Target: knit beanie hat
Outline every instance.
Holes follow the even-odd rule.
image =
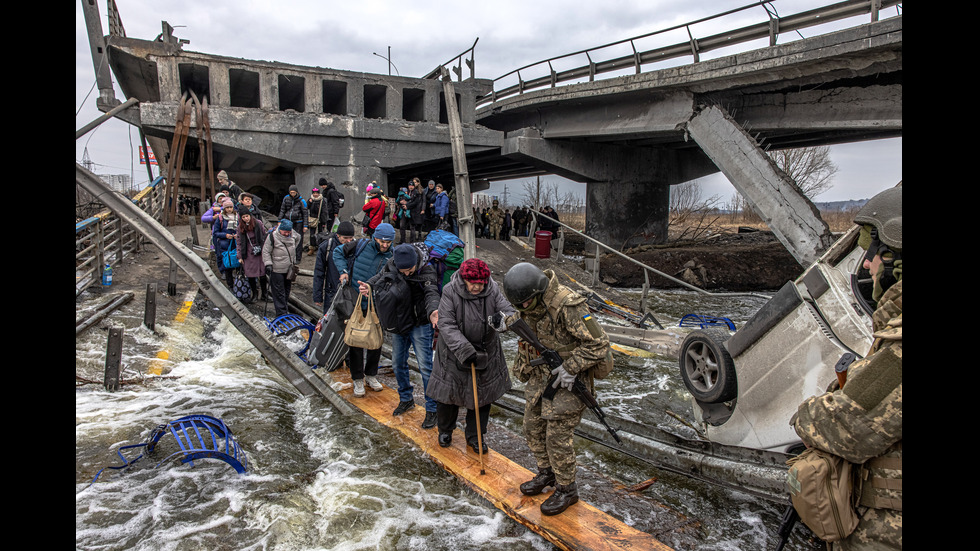
[[[279,230],[286,231],[292,231],[293,227],[293,225],[291,221],[287,219],[284,219],[280,221],[279,226]]]
[[[471,258],[462,263],[458,271],[462,279],[472,282],[484,283],[488,283],[490,278],[490,270],[486,263],[482,260],[475,258]]]
[[[393,241],[395,237],[395,233],[394,229],[392,225],[388,223],[382,223],[377,226],[374,233],[372,237],[379,239],[383,241]]]
[[[417,253],[415,251],[415,247],[409,244],[400,244],[394,249],[393,258],[395,266],[399,270],[412,268],[417,265],[418,257]]]
[[[234,207],[234,203],[231,198],[230,198],[226,196],[221,199],[221,207],[222,209],[230,207]]]
[[[337,235],[349,237],[353,237],[355,232],[354,226],[351,222],[347,221],[342,221],[338,226]]]

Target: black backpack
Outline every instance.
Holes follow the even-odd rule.
[[[415,309],[412,304],[411,284],[398,272],[383,272],[372,288],[376,311],[383,330],[387,332],[403,335],[412,331],[415,326]]]

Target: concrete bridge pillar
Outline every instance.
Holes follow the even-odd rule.
[[[587,182],[586,234],[614,248],[620,249],[627,245],[664,242],[667,236],[670,186],[662,182],[647,181],[643,182]]]
[[[669,187],[719,171],[717,167],[697,147],[680,150],[648,147],[634,147],[621,145],[542,138],[537,130],[527,128],[508,134],[501,149],[503,154],[573,180],[587,183],[586,232],[589,236],[617,248],[642,244],[662,243],[666,240],[669,209]]]
[[[317,187],[321,177],[333,182],[337,190],[345,195],[345,204],[340,213],[341,220],[361,219],[363,206],[366,198],[365,188],[372,182],[377,182],[385,191],[386,195],[392,196],[388,190],[387,175],[385,171],[378,167],[368,166],[304,166],[294,169],[295,182],[302,197],[310,199],[312,187]],[[282,193],[287,193],[288,187]]]

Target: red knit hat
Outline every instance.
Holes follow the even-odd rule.
[[[472,282],[487,283],[490,278],[490,270],[485,262],[476,258],[471,258],[462,263],[458,271],[462,279]]]

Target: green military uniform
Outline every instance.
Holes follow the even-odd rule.
[[[850,366],[846,383],[843,388],[811,398],[802,403],[792,423],[804,444],[839,456],[859,466],[859,524],[850,536],[834,545],[836,549],[853,550],[902,549],[902,282],[898,281],[884,292],[873,315],[874,342],[868,355]]]
[[[490,230],[492,239],[498,240],[500,237],[502,227],[504,220],[504,211],[498,207],[496,202],[494,202],[494,206],[488,211],[488,216],[490,224]]]
[[[525,383],[525,395],[524,434],[540,470],[553,469],[558,484],[569,485],[575,481],[576,461],[573,440],[573,431],[580,421],[585,405],[567,389],[559,388],[552,401],[542,397],[552,370],[546,365],[531,366],[529,362],[537,357],[537,350],[521,340],[513,369],[514,376]],[[594,393],[594,382],[591,368],[606,359],[609,348],[608,337],[591,315],[583,297],[559,283],[553,270],[545,270],[549,285],[544,293],[536,298],[537,303],[520,314],[544,346],[557,351],[563,360],[563,366],[568,373],[575,375]]]

